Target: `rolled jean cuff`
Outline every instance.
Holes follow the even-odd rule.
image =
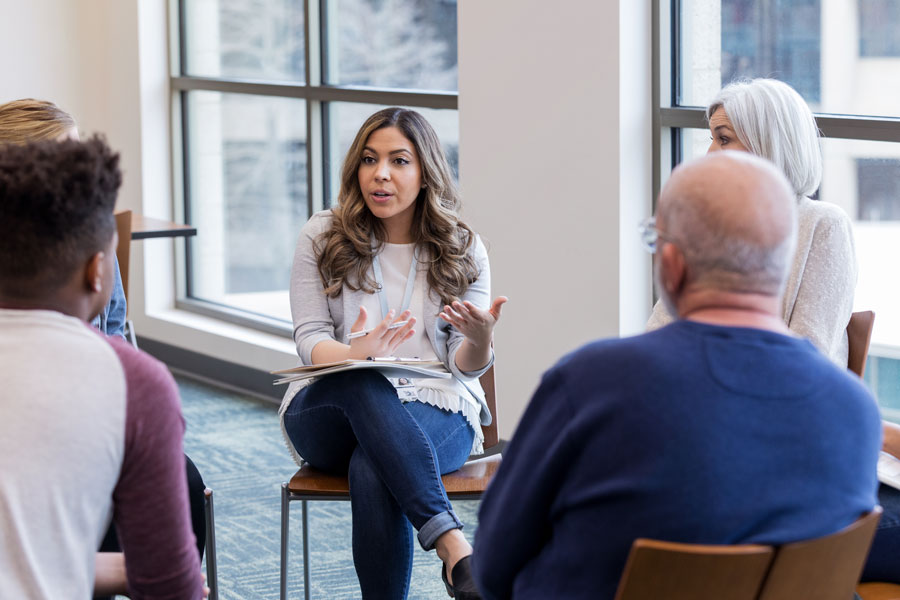
[[[452,511],[445,511],[430,518],[418,532],[417,537],[422,548],[426,551],[433,549],[436,541],[442,534],[453,529],[462,529],[463,525],[457,517]]]

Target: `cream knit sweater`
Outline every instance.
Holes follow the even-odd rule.
[[[853,307],[854,292],[857,279],[857,266],[851,221],[841,208],[833,204],[802,198],[798,205],[798,242],[796,252],[783,297],[783,318],[792,332],[799,336],[807,338],[836,364],[846,367],[848,356],[848,341],[846,330]],[[655,306],[647,325],[648,330],[655,330],[675,320],[660,300]]]

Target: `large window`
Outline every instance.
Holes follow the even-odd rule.
[[[841,206],[854,222],[859,277],[856,293],[856,310],[870,309],[876,312],[873,353],[900,359],[900,279],[894,266],[900,247],[900,101],[900,14],[894,1],[864,0],[654,0],[656,41],[659,45],[655,54],[654,142],[657,159],[654,186],[657,191],[673,164],[705,152],[710,140],[702,110],[722,86],[740,77],[773,77],[791,84],[812,107],[823,135],[824,176],[818,198]],[[880,372],[894,372],[883,363]]]
[[[179,0],[178,5],[178,60],[171,81],[179,116],[176,122],[183,161],[183,185],[186,219],[199,230],[186,246],[186,296],[178,306],[281,332],[290,332],[289,280],[294,248],[299,230],[313,212],[330,206],[338,194],[340,165],[357,129],[372,112],[389,105],[419,109],[435,128],[455,169],[458,155],[456,0]]]

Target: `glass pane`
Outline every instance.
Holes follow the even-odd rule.
[[[287,81],[299,84],[305,83],[304,14],[304,0],[183,0],[185,13],[184,36],[186,75],[220,78],[231,78]]]
[[[293,253],[297,234],[308,218],[307,183],[307,139],[305,102],[301,100],[199,91],[188,94],[188,167],[190,174],[190,223],[198,228],[198,235],[191,239],[191,294],[195,297],[290,321],[288,290]]]
[[[853,310],[873,310],[877,314],[872,340],[873,344],[900,346],[900,305],[895,301],[900,294],[900,278],[893,276],[895,257],[900,256],[900,143],[834,139],[824,139],[822,143],[824,162],[824,175],[818,196],[820,200],[837,204],[849,215],[854,224],[854,235],[859,273]],[[682,134],[682,154],[685,160],[704,154],[709,144],[709,131],[683,129]]]
[[[900,34],[900,2],[894,0],[681,0],[681,56],[678,105],[706,106],[722,86],[738,78],[772,77],[789,83],[802,95],[816,112],[881,116],[900,116],[900,104],[896,100],[900,87]]]
[[[873,310],[877,314],[872,339],[873,344],[900,345],[900,308],[896,301],[900,288],[900,280],[893,275],[895,258],[900,255],[900,180],[896,177],[900,169],[900,143],[831,139],[825,139],[823,143],[824,177],[820,192],[821,199],[840,205],[853,219],[859,275],[854,305],[856,310]]]
[[[340,184],[340,172],[347,152],[361,126],[369,116],[387,106],[353,103],[330,103],[326,106],[329,112],[330,136],[330,198],[326,199],[329,203],[336,200]],[[459,119],[457,110],[431,109],[405,106],[420,113],[433,127],[441,142],[448,161],[453,171],[454,177],[458,179],[459,151]]]
[[[327,42],[326,80],[331,84],[411,89],[457,91],[457,4],[455,0],[328,0],[327,5]]]

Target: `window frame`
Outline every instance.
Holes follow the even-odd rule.
[[[306,110],[307,154],[307,189],[308,215],[323,209],[334,191],[330,189],[329,156],[330,142],[327,104],[333,102],[408,106],[418,108],[458,110],[458,91],[426,91],[410,89],[326,84],[323,77],[329,55],[327,47],[327,0],[304,0],[305,79],[303,83],[223,77],[219,78],[187,75],[187,55],[186,0],[172,0],[171,8],[177,36],[172,45],[174,54],[169,80],[173,111],[172,153],[176,163],[174,187],[177,200],[182,205],[186,222],[191,222],[191,202],[187,97],[191,91],[208,91],[305,100]],[[175,260],[183,266],[178,296],[175,301],[176,308],[219,319],[231,323],[290,338],[293,331],[292,325],[282,320],[193,296],[192,250],[189,239],[185,244],[183,253]]]
[[[680,150],[681,129],[707,129],[704,107],[677,105],[680,67],[680,19],[682,0],[652,0],[652,66],[653,176],[653,207],[655,211],[657,197],[667,175],[681,161]],[[900,117],[882,117],[814,112],[822,136],[826,138],[871,141],[900,142]]]

